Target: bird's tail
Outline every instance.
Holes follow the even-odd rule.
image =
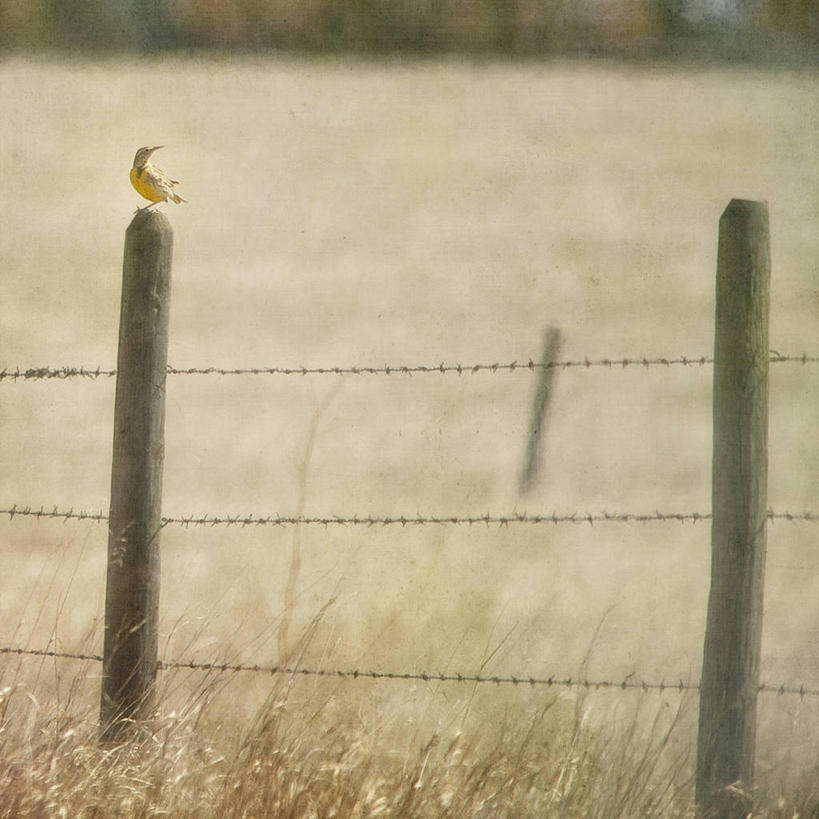
[[[188,201],[179,195],[174,192],[173,194],[172,192],[172,201],[177,204],[182,203],[187,203]]]

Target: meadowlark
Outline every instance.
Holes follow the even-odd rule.
[[[130,180],[132,185],[137,192],[152,203],[145,207],[149,208],[164,202],[171,201],[175,203],[182,203],[188,201],[174,192],[174,187],[178,182],[169,178],[164,172],[149,162],[151,154],[164,146],[156,146],[154,147],[143,147],[137,150],[130,174]]]

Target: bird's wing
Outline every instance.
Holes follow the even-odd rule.
[[[170,196],[173,194],[173,186],[178,183],[172,180],[160,169],[154,166],[150,166],[146,168],[146,175],[154,186],[160,191]]]

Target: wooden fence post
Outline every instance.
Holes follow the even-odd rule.
[[[767,462],[770,252],[767,203],[732,199],[720,218],[717,272],[713,401],[712,521],[712,565],[701,683],[696,778],[696,799],[704,815],[723,817],[745,816],[749,808],[748,790],[753,782],[767,524]]]
[[[547,423],[554,386],[556,368],[548,365],[555,363],[559,357],[561,345],[561,332],[559,327],[548,325],[544,335],[542,352],[539,362],[541,368],[537,376],[537,382],[532,406],[530,426],[528,432],[524,462],[519,478],[519,491],[523,494],[531,490],[537,481],[541,467],[542,443]]]
[[[115,402],[105,617],[103,675],[100,707],[101,737],[104,742],[117,742],[125,738],[135,723],[150,716],[153,710],[153,692],[157,669],[160,562],[159,543],[164,446],[164,416],[168,339],[171,263],[173,232],[167,217],[158,211],[139,210],[126,231]]]

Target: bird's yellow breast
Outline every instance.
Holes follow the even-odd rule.
[[[145,167],[140,170],[135,167],[130,170],[130,181],[135,190],[144,198],[152,202],[166,201],[167,196],[158,191],[152,183],[150,176]]]

